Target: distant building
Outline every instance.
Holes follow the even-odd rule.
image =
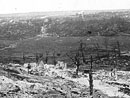
[[[85,15],[84,12],[85,11],[79,11],[81,12],[76,13],[76,16],[81,17],[83,20]]]

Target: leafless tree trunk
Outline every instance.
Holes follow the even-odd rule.
[[[56,52],[54,50],[53,55],[53,63],[55,66],[57,62],[56,61]]]
[[[45,63],[47,64],[48,63],[48,59],[49,51],[46,51]]]
[[[76,69],[76,75],[78,76],[79,69],[80,63],[79,53],[80,52],[76,53],[75,58],[75,64],[77,68]]]
[[[91,98],[94,98],[92,97],[93,95],[93,82],[92,69],[92,65],[93,59],[91,55],[90,61],[91,67],[90,66],[89,78],[90,92],[90,94]],[[85,52],[83,44],[84,45],[81,40],[79,51],[80,50],[82,57],[83,62],[84,64],[88,64],[88,62],[85,57]]]
[[[100,47],[98,43],[95,44],[95,45],[97,57],[98,60],[101,61],[100,56],[100,55],[99,51]]]
[[[39,58],[38,53],[35,54],[36,62],[37,64],[39,60]]]
[[[66,54],[72,61],[75,66],[76,64],[76,74],[78,77],[79,68],[81,64],[80,62],[79,51],[77,51],[77,52],[74,56],[70,56],[70,54]]]
[[[108,48],[109,44],[109,40],[106,36],[104,39],[103,45],[104,44],[106,50],[107,58],[108,60],[109,58],[109,52]]]
[[[25,54],[23,52],[23,63],[25,63]]]
[[[118,54],[119,58],[121,53],[120,52],[120,45],[119,41],[117,41],[117,46],[118,50]]]

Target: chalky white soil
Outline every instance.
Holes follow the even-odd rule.
[[[1,67],[0,70],[3,74],[0,74],[0,98],[90,98],[89,91],[89,79],[88,75],[85,76],[80,73],[78,78],[73,78],[73,72],[75,71],[65,68],[67,67],[63,64],[54,66],[55,65],[49,65],[42,63],[38,64],[40,65],[35,65],[33,62],[33,66],[31,70],[33,70],[34,73],[39,73],[36,75],[32,74],[28,74],[27,71],[26,64],[23,66],[15,67],[17,66],[12,64],[12,65],[11,69],[19,71],[20,74],[11,75],[11,73],[8,74],[7,72],[2,69],[6,66]],[[126,84],[129,86],[129,77],[125,78],[125,77],[130,75],[130,73],[121,71],[120,72],[116,72],[116,76],[114,77],[112,77],[110,76],[111,72],[102,70],[101,71],[95,72],[93,75],[93,83],[94,87],[93,98],[130,98],[129,94],[125,94],[124,92],[119,91],[119,88],[123,86],[119,85],[111,84],[108,84],[113,82],[117,83]],[[20,79],[19,76],[22,77],[24,77],[24,79]],[[120,77],[118,76],[123,75]]]

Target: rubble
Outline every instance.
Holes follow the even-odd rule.
[[[74,70],[72,69],[67,69],[65,64],[63,62],[59,62],[56,66],[49,64],[44,64],[43,62],[39,62],[39,64],[34,63],[30,63],[31,66],[30,71],[32,70],[32,73],[28,73],[27,66],[27,64],[24,64],[24,66],[20,66],[16,65],[15,70],[19,70],[20,73],[15,73],[11,72],[10,76],[12,76],[10,78],[6,76],[0,76],[0,97],[3,98],[13,98],[47,98],[90,98],[89,93],[89,78],[88,76],[86,77],[79,72],[79,77],[77,78],[73,78]],[[100,70],[95,72],[94,72],[93,76],[94,82],[94,93],[93,98],[100,98],[102,96],[104,98],[109,98],[115,96],[123,97],[128,98],[130,97],[128,91],[129,93],[129,82],[130,78],[128,76],[130,74],[129,72],[121,71],[116,71],[115,69],[115,73],[113,76],[112,73],[114,72],[110,71]],[[15,68],[11,66],[11,68],[8,65],[8,69],[14,69]],[[127,76],[127,81],[123,81],[124,77],[125,77]],[[38,73],[37,75],[33,73],[36,71]],[[17,78],[18,79],[13,79],[13,77]],[[115,77],[116,75],[117,77],[117,78]],[[100,97],[98,97],[96,96],[100,96]]]

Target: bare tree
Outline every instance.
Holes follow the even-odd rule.
[[[53,54],[53,63],[55,66],[57,62],[56,59],[56,51],[54,51]]]
[[[39,56],[38,58],[38,53],[35,53],[36,64],[37,62],[38,64]]]
[[[87,65],[89,61],[90,63],[90,67],[89,76],[89,80],[90,94],[91,98],[94,98],[92,97],[93,95],[93,76],[92,75],[93,71],[91,70],[93,70],[92,65],[93,59],[91,54],[90,60],[87,60],[85,56],[85,51],[86,45],[81,41],[80,40],[80,45],[79,50],[80,50],[83,62],[83,63]]]
[[[93,75],[92,77],[93,70],[92,66],[93,60],[91,53],[92,51],[91,50],[93,49],[90,49],[86,50],[86,44],[82,42],[84,41],[81,40],[78,48],[74,53],[74,55],[71,51],[71,54],[67,54],[67,55],[72,61],[76,66],[76,75],[78,75],[80,65],[85,64],[86,65],[90,64],[89,77],[90,92],[90,94],[91,98],[94,98],[92,97],[93,95]],[[90,58],[88,58],[88,56],[89,54]],[[87,50],[89,53],[86,53]]]
[[[121,55],[120,44],[120,42],[118,40],[117,43],[118,54],[119,58]]]
[[[80,58],[79,51],[76,51],[76,53],[74,55],[69,53],[70,54],[66,54],[71,60],[72,61],[75,66],[76,64],[76,74],[78,77],[79,68],[81,64],[80,62]]]
[[[25,58],[26,60],[25,55],[25,53],[23,52],[22,54],[23,58],[22,56],[23,60],[23,63],[25,63]]]
[[[48,63],[49,55],[49,51],[46,51],[45,63],[47,64]]]
[[[76,75],[78,75],[80,64],[81,66],[80,61],[79,52],[77,52],[74,58],[75,62],[76,60],[75,64],[77,68],[76,69]]]
[[[100,56],[100,51],[99,53],[100,47],[98,43],[95,44],[96,53],[97,55],[96,56],[98,61],[101,61]]]
[[[109,58],[109,48],[108,50],[109,46],[108,48],[109,44],[109,39],[106,37],[104,37],[103,42],[104,47],[105,46],[107,57],[108,60]]]

